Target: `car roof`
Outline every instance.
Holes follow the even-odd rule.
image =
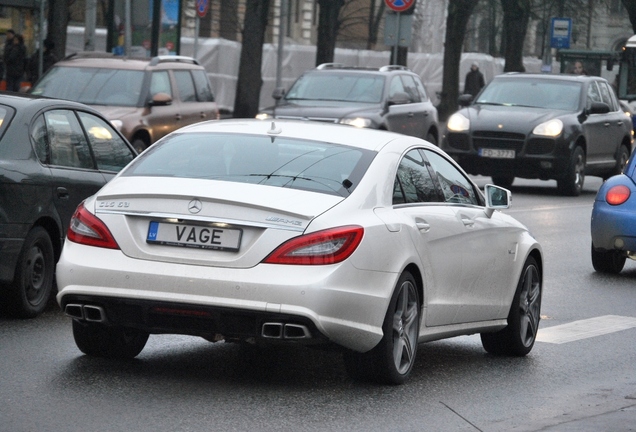
[[[324,63],[305,72],[320,73],[335,73],[335,74],[344,72],[351,73],[363,73],[370,74],[368,73],[383,75],[392,75],[398,73],[407,73],[417,75],[406,67],[399,65],[387,65],[380,67],[371,67],[347,66],[337,63]]]
[[[17,93],[0,91],[0,104],[11,106],[16,108],[19,110],[27,108],[39,109],[43,107],[58,106],[62,107],[62,106],[74,109],[79,109],[93,113],[97,113],[101,117],[103,116],[92,108],[84,104],[72,101],[52,98],[24,93]]]
[[[197,60],[191,57],[181,56],[158,56],[150,58],[140,57],[130,57],[114,56],[113,54],[102,52],[79,52],[70,55],[57,62],[54,66],[64,66],[117,69],[135,70],[158,69],[172,69],[176,68],[193,69],[204,69]]]
[[[574,82],[585,82],[595,80],[601,80],[606,81],[604,78],[596,76],[567,74],[550,74],[528,73],[511,72],[495,76],[492,80],[507,79],[525,79],[527,78],[543,80],[554,80]]]
[[[321,122],[313,122],[298,120],[288,120],[228,119],[207,121],[184,127],[174,133],[201,133],[206,132],[221,133],[267,135],[273,138],[278,137],[283,137],[327,142],[335,144],[351,146],[374,151],[378,151],[390,142],[397,140],[403,141],[408,140],[423,146],[429,145],[424,141],[413,137],[388,131],[353,127],[353,126]]]

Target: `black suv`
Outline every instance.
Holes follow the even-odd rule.
[[[321,121],[377,129],[382,129],[422,138],[436,144],[439,138],[438,115],[418,75],[401,66],[385,66],[378,69],[346,67],[331,63],[326,63],[306,72],[300,76],[285,95],[275,92],[274,98],[278,100],[277,105],[262,110],[256,117],[262,119],[274,118]]]
[[[516,177],[557,181],[557,187],[563,195],[580,195],[586,175],[595,175],[605,179],[622,171],[632,151],[632,125],[630,119],[621,108],[608,82],[600,77],[590,76],[530,74],[511,73],[497,76],[471,101],[472,95],[460,96],[460,104],[465,106],[449,118],[442,148],[455,159],[469,173],[491,176],[495,184],[509,188]]]
[[[205,69],[193,58],[181,56],[161,56],[150,58],[138,58],[118,57],[108,53],[89,52],[73,54],[58,62],[41,78],[29,92],[33,94],[75,101],[90,105],[102,113],[133,145],[139,153],[158,139],[179,128],[200,121],[219,118],[219,113]]]

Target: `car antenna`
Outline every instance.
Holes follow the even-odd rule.
[[[281,128],[277,128],[274,121],[272,121],[270,129],[267,132],[268,134],[273,135],[277,135],[283,132]]]

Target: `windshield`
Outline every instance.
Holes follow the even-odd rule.
[[[290,100],[298,99],[305,100],[317,100],[351,102],[374,103],[381,103],[384,86],[384,77],[370,74],[351,74],[313,73],[301,76],[294,84],[286,95],[285,99]]]
[[[503,79],[491,81],[475,101],[476,104],[488,104],[512,106],[538,107],[559,110],[575,111],[579,109],[581,90],[581,83],[575,82],[527,78],[529,79]]]
[[[122,175],[127,176],[151,176],[192,178],[258,184],[287,188],[307,190],[341,196],[347,196],[355,189],[376,153],[368,150],[331,144],[326,142],[236,134],[204,133],[174,134],[156,144],[138,157]]]
[[[49,97],[75,101],[91,105],[132,106],[140,106],[140,96],[144,75],[143,71],[78,67],[62,67],[53,67],[33,89],[31,93]]]

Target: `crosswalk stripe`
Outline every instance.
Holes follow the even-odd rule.
[[[557,344],[561,344],[602,335],[620,331],[636,327],[636,317],[630,317],[611,315],[606,315],[588,319],[580,320],[560,325],[539,329],[536,340],[542,342]]]

